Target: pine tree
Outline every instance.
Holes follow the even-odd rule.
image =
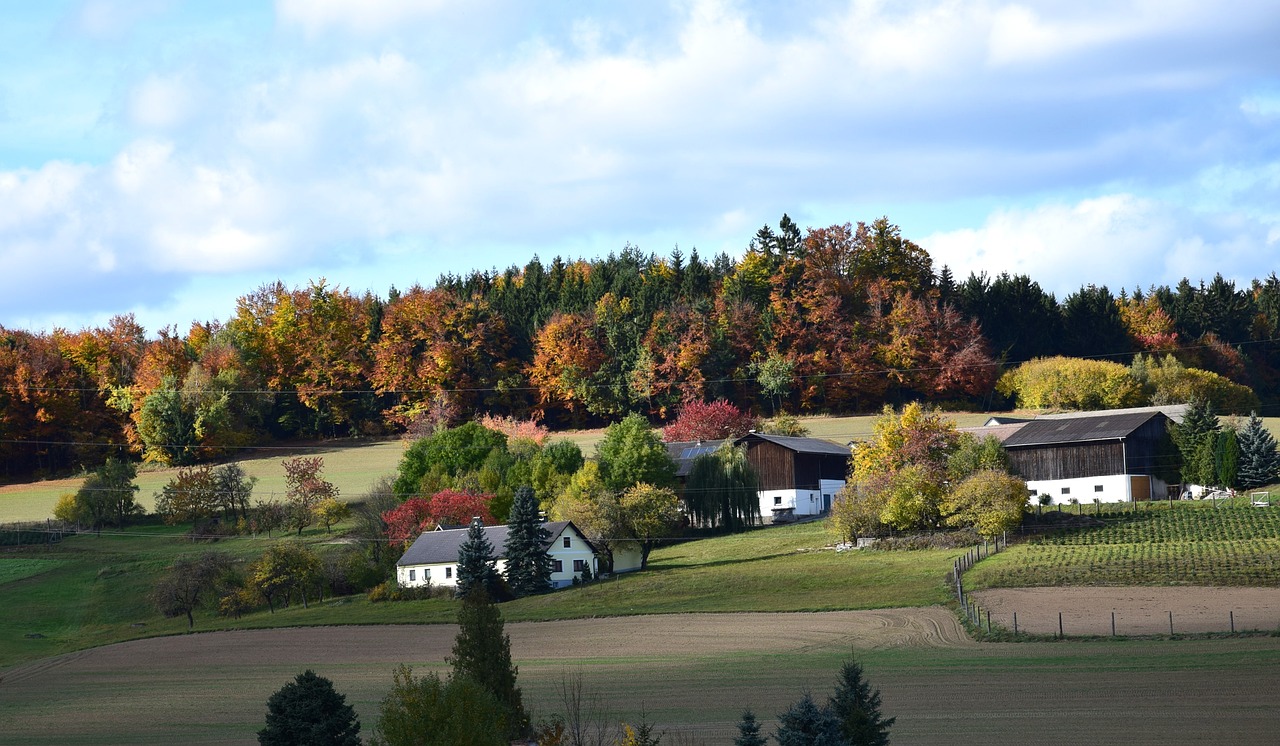
[[[888,731],[897,718],[883,718],[880,711],[880,690],[872,690],[869,683],[863,679],[861,666],[856,661],[847,661],[842,668],[835,692],[829,702],[829,708],[839,721],[845,741],[852,746],[886,746],[889,742]]]
[[[474,519],[469,527],[467,537],[459,547],[456,586],[455,595],[460,598],[468,597],[475,588],[481,589],[487,598],[495,598],[498,587],[498,576],[495,566],[494,548],[484,531],[483,523],[478,519]]]
[[[1277,441],[1263,425],[1261,418],[1254,411],[1238,435],[1239,459],[1238,463],[1237,480],[1241,489],[1252,489],[1273,484],[1280,478],[1280,454],[1277,450]]]
[[[551,534],[544,528],[539,512],[539,504],[531,487],[518,488],[515,494],[505,547],[507,581],[513,594],[518,597],[540,593],[548,590],[552,570],[551,559],[546,549]]]
[[[754,713],[748,709],[743,712],[738,726],[739,734],[734,740],[734,746],[765,746],[767,742],[760,732],[760,726],[755,717]]]
[[[512,663],[509,637],[504,630],[504,623],[497,607],[491,603],[479,587],[464,597],[458,618],[459,630],[449,660],[454,678],[469,678],[487,689],[507,710],[508,735],[513,739],[524,736],[528,729],[528,717],[523,708],[521,690],[516,684],[518,668]]]
[[[775,736],[779,746],[842,746],[845,742],[841,734],[841,723],[828,707],[819,707],[814,701],[810,693],[805,692],[800,700],[778,716],[779,723]]]
[[[258,743],[268,746],[292,746],[300,744],[314,744],[322,746],[359,746],[360,724],[352,706],[346,703],[345,696],[337,693],[330,680],[307,670],[272,695],[267,702],[266,727],[258,732]]]
[[[1214,435],[1220,428],[1218,419],[1207,402],[1191,401],[1182,422],[1170,427],[1170,433],[1182,457],[1183,464],[1182,477],[1186,483],[1203,485],[1215,481],[1213,454],[1214,450],[1212,446]]]

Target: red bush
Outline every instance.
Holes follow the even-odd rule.
[[[409,544],[423,532],[433,530],[437,524],[452,525],[468,525],[473,517],[479,516],[486,525],[491,525],[494,521],[488,506],[492,495],[451,490],[444,490],[426,498],[410,498],[399,506],[383,513],[382,518],[387,527],[388,541],[393,544]]]
[[[741,436],[758,427],[759,419],[724,400],[720,399],[709,403],[695,401],[685,404],[675,421],[664,429],[664,440],[670,442],[683,441],[716,440]]]

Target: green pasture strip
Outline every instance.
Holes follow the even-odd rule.
[[[1099,514],[1104,526],[1051,534],[1034,540],[1041,544],[1084,545],[1206,541],[1231,541],[1280,538],[1280,506],[1269,508],[1221,504],[1216,507],[1205,501],[1175,502],[1171,508],[1167,503],[1139,504],[1135,507]]]
[[[49,571],[63,564],[64,560],[4,558],[0,560],[0,585],[35,576]]]
[[[654,550],[648,570],[503,604],[503,614],[513,622],[686,612],[809,611],[945,604],[948,594],[942,580],[959,550],[837,553],[826,546],[833,540],[823,521],[763,529],[743,534],[674,544]],[[0,586],[0,607],[25,610],[0,619],[0,667],[48,655],[119,641],[186,631],[186,619],[164,619],[151,608],[146,596],[175,557],[216,549],[251,561],[276,539],[239,537],[210,544],[183,540],[180,527],[150,526],[119,534],[73,536],[50,550],[29,550],[64,563],[41,575]],[[242,629],[328,625],[454,622],[456,603],[449,599],[370,603],[363,594],[284,608],[257,610],[238,619],[220,618],[207,608],[196,612],[197,630]],[[314,530],[304,537],[320,552],[333,551]]]
[[[1170,541],[1155,543],[1071,545],[1049,544],[1015,545],[1005,552],[980,562],[965,575],[966,584],[973,589],[983,588],[1070,585],[1120,585],[1175,584],[1235,586],[1262,586],[1280,583],[1280,539],[1251,539],[1236,541]]]
[[[565,676],[579,676],[609,722],[635,722],[642,708],[674,744],[678,735],[714,744],[729,743],[742,709],[752,708],[771,735],[775,716],[808,689],[821,702],[831,691],[840,665],[852,652],[863,665],[866,678],[881,691],[883,712],[898,719],[891,732],[894,743],[931,744],[978,743],[1264,743],[1274,736],[1276,719],[1271,693],[1280,654],[1280,639],[1259,639],[1000,644],[946,648],[908,647],[851,651],[839,642],[779,655],[764,639],[756,651],[615,659],[571,656],[559,661],[516,661],[525,703],[535,718],[564,710],[558,690]],[[266,698],[306,666],[331,679],[358,712],[366,739],[376,723],[378,703],[390,686],[393,662],[342,663],[318,654],[327,662],[266,662],[237,667],[202,660],[180,670],[153,670],[143,657],[126,668],[87,671],[53,667],[26,686],[0,686],[8,719],[6,737],[27,744],[115,744],[253,742],[264,716]],[[407,650],[404,660],[419,674],[448,672],[443,661],[422,660]]]

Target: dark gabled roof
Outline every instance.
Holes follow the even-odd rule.
[[[413,543],[396,564],[400,566],[448,563],[457,562],[459,548],[465,542],[469,528],[426,531]],[[485,535],[494,547],[495,559],[505,558],[505,546],[508,534],[508,525],[484,526]],[[567,527],[572,526],[571,521],[557,521],[542,524],[549,534],[546,549],[550,548]],[[574,525],[574,530],[594,552],[595,548]]]
[[[983,426],[990,427],[1031,422],[1032,418],[995,415],[989,417]]]
[[[1175,423],[1182,423],[1189,405],[1183,404],[1174,404],[1172,405],[1158,405],[1154,406],[1079,412],[1052,413],[1039,415],[1036,419],[1071,419],[1079,417],[1094,417],[1098,416],[1160,412]]]
[[[1159,411],[1134,411],[1118,414],[1102,414],[1086,413],[1075,417],[1049,418],[1040,418],[1024,425],[1015,433],[1009,436],[1003,443],[1006,448],[1118,440],[1126,438],[1153,418],[1165,416]]]
[[[1016,433],[1031,421],[1019,421],[1017,422],[994,425],[988,425],[977,427],[958,428],[958,432],[966,432],[972,434],[980,440],[988,436],[993,436],[1003,444],[1015,433]]]
[[[825,440],[815,438],[771,435],[760,433],[750,433],[737,439],[734,444],[740,444],[751,439],[757,439],[777,445],[797,453],[841,456],[847,459],[851,457],[851,452],[849,447]]]
[[[705,441],[676,441],[664,443],[668,453],[677,466],[676,476],[680,478],[687,477],[696,458],[701,455],[714,453],[725,441],[721,440],[707,440]]]

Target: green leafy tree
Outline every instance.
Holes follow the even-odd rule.
[[[503,619],[498,609],[479,588],[464,597],[458,616],[459,631],[449,659],[454,679],[470,679],[487,689],[504,708],[508,738],[515,739],[527,735],[529,719],[523,707],[521,690],[517,685],[517,667],[512,663],[509,636],[505,633]]]
[[[571,479],[563,494],[555,502],[551,514],[555,519],[572,521],[603,554],[604,568],[612,570],[614,549],[629,535],[623,519],[618,493],[608,489],[600,475],[599,463],[589,460]]]
[[[142,508],[137,505],[135,495],[139,488],[133,483],[136,477],[136,465],[129,461],[108,457],[104,463],[87,478],[76,494],[75,500],[79,507],[77,512],[84,522],[97,529],[105,525],[124,526],[129,520],[142,512]]]
[[[1007,454],[998,438],[988,435],[980,439],[971,433],[959,433],[955,451],[948,457],[947,468],[949,478],[954,484],[962,481],[978,471],[989,470],[1008,471],[1008,459]]]
[[[455,486],[451,481],[459,475],[479,471],[493,450],[506,448],[508,438],[501,433],[486,428],[475,422],[469,422],[457,427],[438,431],[427,437],[417,440],[407,449],[398,466],[394,488],[396,495],[402,498],[433,493],[447,487]]]
[[[897,719],[892,717],[887,719],[882,716],[879,689],[874,690],[864,678],[861,666],[855,661],[850,660],[843,665],[837,683],[836,689],[827,706],[839,722],[844,743],[854,746],[887,746],[889,742],[888,732]]]
[[[1214,437],[1214,454],[1213,458],[1214,466],[1215,484],[1222,487],[1234,488],[1237,484],[1239,453],[1238,439],[1235,431],[1230,429],[1223,429]]]
[[[758,475],[747,459],[745,449],[736,447],[730,442],[725,442],[714,453],[697,456],[691,466],[683,493],[687,513],[694,524],[734,531],[739,531],[758,524],[760,520]]]
[[[766,746],[766,740],[760,731],[760,725],[752,711],[748,709],[743,712],[738,725],[738,733],[733,742],[734,746]]]
[[[778,723],[775,738],[780,746],[841,746],[846,743],[841,733],[841,723],[830,708],[818,706],[809,692],[805,692],[799,700],[778,716]]]
[[[274,613],[275,599],[281,599],[287,605],[294,592],[298,592],[305,608],[309,605],[308,589],[320,579],[321,561],[309,547],[297,541],[281,541],[268,548],[259,559],[249,566],[248,581],[268,602],[270,610]]]
[[[545,548],[550,536],[543,524],[537,499],[531,487],[521,487],[516,492],[505,545],[506,567],[506,579],[512,593],[518,597],[541,593],[549,589],[552,570],[551,559]]]
[[[230,463],[214,468],[213,473],[216,491],[229,518],[237,515],[241,518],[248,521],[249,515],[250,500],[258,478],[249,475],[239,463]]]
[[[795,383],[795,371],[796,365],[794,360],[778,353],[772,353],[768,357],[751,364],[751,370],[760,387],[761,394],[770,401],[774,412],[778,411],[781,402],[788,398]]]
[[[328,497],[315,506],[314,513],[324,527],[327,533],[331,533],[332,526],[351,517],[351,509],[349,505],[333,497]]]
[[[147,460],[174,465],[183,465],[195,462],[198,439],[195,429],[195,415],[173,375],[165,375],[159,386],[144,398],[138,415],[138,434],[145,447],[144,455]]]
[[[455,677],[444,683],[434,672],[420,678],[414,678],[411,668],[402,664],[394,672],[393,686],[381,703],[379,720],[370,743],[376,746],[507,746],[507,710],[488,689],[471,679]]]
[[[498,577],[494,547],[486,535],[482,522],[476,518],[470,524],[466,538],[459,547],[458,554],[456,586],[455,595],[461,599],[470,596],[474,590],[479,590],[489,598],[496,598],[498,589]]]
[[[330,680],[307,670],[273,694],[267,701],[266,726],[258,732],[258,742],[264,746],[359,746],[360,723],[352,706],[346,703],[345,696],[337,692]]]
[[[990,538],[1015,528],[1021,523],[1028,500],[1028,492],[1026,482],[997,469],[984,469],[972,473],[943,498],[942,511],[946,516],[945,523],[950,526],[974,526],[982,536]]]
[[[621,521],[629,537],[639,542],[641,549],[641,569],[646,568],[651,551],[662,539],[670,536],[680,522],[679,500],[672,490],[643,483],[638,483],[624,492],[619,502],[622,517]]]
[[[1059,357],[1033,359],[1007,372],[997,382],[997,391],[1003,395],[1014,398],[1020,407],[1038,409],[1058,409],[1093,410],[1139,406],[1148,401],[1143,385],[1126,366],[1105,360]]]
[[[657,433],[641,415],[631,414],[621,421],[607,427],[603,439],[597,447],[597,455],[601,476],[609,489],[621,492],[641,482],[660,487],[670,487],[675,485],[676,464],[671,458]]]
[[[193,613],[204,600],[217,593],[233,563],[231,556],[221,552],[210,551],[197,556],[186,556],[177,558],[165,574],[160,577],[150,596],[155,607],[167,618],[186,615],[190,629],[194,627]]]
[[[1239,456],[1237,482],[1242,489],[1254,489],[1275,483],[1280,477],[1280,454],[1277,450],[1277,443],[1274,437],[1265,427],[1256,412],[1252,412],[1238,436]]]

